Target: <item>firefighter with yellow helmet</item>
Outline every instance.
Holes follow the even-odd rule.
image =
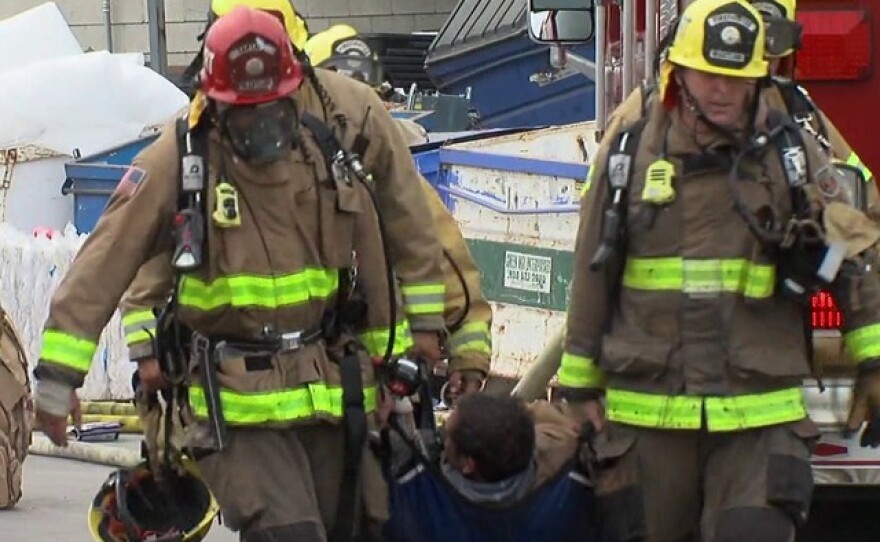
[[[337,24],[310,37],[305,46],[305,52],[314,66],[337,71],[370,85],[378,92],[389,109],[399,106],[406,101],[406,96],[399,92],[386,80],[382,64],[369,39],[359,36],[355,28],[346,24]]]
[[[454,398],[459,393],[481,389],[490,369],[492,309],[482,293],[479,270],[456,221],[432,186],[420,174],[418,182],[431,211],[434,227],[444,251],[443,269],[446,291],[444,315],[449,335],[449,358],[450,384],[447,389]],[[311,62],[317,67],[326,67],[338,51],[336,45],[342,40],[357,38],[357,31],[349,25],[337,25],[311,37],[305,48]],[[426,142],[424,128],[411,121],[396,119],[396,123],[405,140],[412,145]]]
[[[753,0],[751,4],[762,13],[768,28],[768,45],[767,56],[773,83],[767,91],[769,104],[788,111],[797,122],[814,135],[835,160],[854,168],[861,174],[864,197],[863,203],[867,208],[867,213],[874,219],[880,220],[880,195],[871,170],[865,165],[833,123],[810,97],[806,90],[794,81],[796,53],[801,46],[802,28],[796,20],[797,0]]]
[[[801,45],[801,29],[796,20],[797,0],[751,0],[752,4],[762,15],[767,25],[767,46],[765,50],[772,82],[762,90],[769,104],[790,114],[792,118],[806,129],[832,157],[835,165],[846,164],[860,172],[863,197],[854,198],[857,206],[864,207],[869,217],[880,221],[880,194],[872,172],[861,160],[833,123],[810,97],[806,90],[791,79],[794,74],[794,58]],[[514,391],[517,396],[527,399],[533,399],[541,395],[549,379],[560,364],[564,334],[561,330],[552,337],[536,362],[531,366]],[[648,98],[647,94],[654,91],[652,84],[642,88],[637,88],[611,114],[607,122],[609,131],[619,122],[634,122],[642,113],[644,104]],[[850,428],[855,428],[859,422],[856,415],[849,422]],[[665,47],[661,43],[661,57]]]
[[[828,158],[811,136],[793,124],[785,113],[768,107],[760,93],[768,78],[764,25],[760,13],[744,0],[696,0],[683,11],[660,69],[658,91],[648,98],[644,113],[631,123],[617,117],[607,132],[591,169],[591,184],[583,197],[563,358],[558,375],[561,395],[595,430],[588,447],[600,506],[611,541],[677,542],[682,540],[780,542],[793,540],[795,528],[806,520],[812,491],[810,449],[818,433],[805,408],[801,382],[810,373],[800,308],[818,288],[831,290],[843,304],[846,343],[861,367],[859,381],[873,407],[880,406],[880,358],[876,348],[880,317],[880,278],[873,272],[880,232],[860,211],[824,196],[816,186],[828,180]]]

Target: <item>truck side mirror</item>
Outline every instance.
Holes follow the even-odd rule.
[[[530,0],[529,23],[529,35],[534,42],[545,44],[574,44],[590,42],[595,36],[595,11],[593,7],[593,0],[589,0],[590,7],[576,10],[567,10],[558,9],[542,10],[533,8],[535,3],[549,3],[550,1],[563,4],[568,3],[575,3],[570,0]],[[581,4],[586,3],[582,0]]]
[[[529,12],[557,10],[566,11],[593,11],[595,7],[595,0],[529,0]]]

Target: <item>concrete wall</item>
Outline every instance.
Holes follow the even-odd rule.
[[[318,31],[340,22],[345,22],[364,32],[402,32],[439,30],[457,0],[296,0],[295,4],[307,20],[311,31]],[[202,31],[209,0],[166,0],[166,32],[170,66],[187,65],[198,46],[196,36]],[[149,52],[149,43],[146,10],[147,0],[111,0],[114,52]],[[83,47],[98,50],[106,49],[105,31],[103,27],[102,0],[55,0]],[[40,4],[46,0],[0,0],[0,20]]]

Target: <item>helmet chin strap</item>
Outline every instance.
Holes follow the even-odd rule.
[[[732,141],[738,146],[744,146],[748,144],[749,138],[739,136],[736,130],[722,126],[708,118],[687,86],[687,85],[681,78],[677,77],[677,82],[681,93],[684,99],[684,107],[693,114],[714,132]],[[767,81],[763,78],[757,81],[754,94],[749,105],[748,117],[745,127],[741,132],[745,134],[752,134],[755,129],[755,124],[758,110],[761,90]]]

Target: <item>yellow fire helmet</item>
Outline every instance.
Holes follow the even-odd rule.
[[[170,471],[166,473],[161,484],[155,479],[146,462],[129,469],[120,469],[111,473],[92,502],[88,515],[89,530],[95,542],[139,542],[143,540],[164,540],[184,542],[200,542],[207,535],[219,510],[218,504],[198,473],[194,462],[187,459],[183,462],[183,475]]]
[[[384,80],[384,72],[383,67],[371,39],[359,35],[355,28],[345,24],[339,24],[312,36],[306,44],[305,51],[309,58],[312,65],[334,71],[367,84],[377,90]]]
[[[696,0],[685,9],[676,27],[674,36],[660,70],[659,90],[665,101],[674,68],[678,66],[724,76],[748,78],[762,78],[768,76],[768,63],[765,59],[765,27],[760,13],[745,0]]]
[[[309,38],[304,47],[304,49],[313,66],[320,66],[332,57],[334,53],[333,48],[337,41],[349,38],[355,37],[357,33],[356,29],[349,25],[345,24],[337,24],[324,31],[318,33]]]
[[[771,58],[780,58],[790,55],[801,47],[802,26],[796,20],[796,0],[753,0],[752,5],[760,12],[764,19],[766,27],[766,57]]]
[[[211,0],[211,6],[209,18],[218,18],[228,13],[238,6],[245,6],[264,11],[272,12],[282,18],[290,40],[297,49],[303,50],[308,39],[308,31],[307,26],[303,18],[299,16],[291,0]]]

